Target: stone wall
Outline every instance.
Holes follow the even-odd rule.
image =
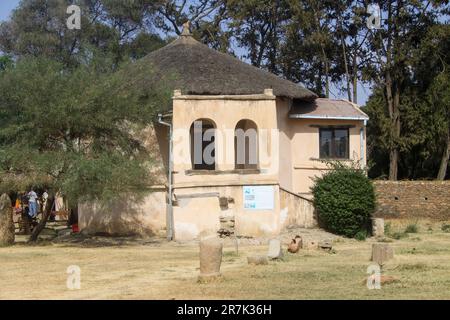
[[[377,198],[377,209],[375,215],[376,217],[391,218],[426,218],[440,220],[446,220],[450,219],[450,181],[374,181]]]

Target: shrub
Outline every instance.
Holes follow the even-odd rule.
[[[441,227],[441,229],[442,231],[447,233],[450,232],[450,224],[446,224],[444,223]]]
[[[418,228],[417,224],[408,224],[410,225],[406,225],[408,226],[406,227],[404,232],[407,233],[416,233],[418,232]]]
[[[403,238],[405,238],[409,236],[408,233],[402,232],[396,232],[392,233],[390,237],[394,239],[399,240]]]
[[[319,221],[324,228],[334,233],[354,238],[359,231],[367,231],[370,225],[370,218],[375,208],[375,195],[372,183],[368,178],[363,170],[352,166],[347,166],[340,163],[329,163],[331,170],[326,173],[321,177],[315,178],[315,184],[312,188],[314,199],[314,204],[318,212]]]
[[[391,222],[387,222],[386,224],[385,222],[384,231],[385,235],[390,235],[392,231],[392,227]]]
[[[366,240],[367,236],[367,231],[365,230],[361,230],[359,231],[355,234],[354,238],[359,241],[363,241]]]

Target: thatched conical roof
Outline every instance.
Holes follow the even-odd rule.
[[[243,62],[238,59],[226,54],[218,52],[195,40],[188,32],[184,32],[179,38],[164,47],[149,54],[136,62],[141,73],[148,69],[152,71],[150,76],[155,81],[164,80],[168,85],[170,90],[181,89],[182,94],[209,95],[226,95],[259,94],[263,93],[265,89],[273,89],[274,95],[303,100],[312,100],[316,98],[315,94],[302,86],[281,78],[273,74]]]

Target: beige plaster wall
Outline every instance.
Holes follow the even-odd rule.
[[[226,97],[222,99],[210,98],[194,99],[189,96],[175,97],[173,102],[174,152],[174,187],[204,186],[208,185],[212,186],[219,185],[263,184],[274,183],[278,182],[278,143],[274,143],[277,139],[277,124],[275,96],[255,95],[250,100],[230,99]],[[195,119],[211,119],[216,127],[216,170],[223,172],[210,176],[190,174],[186,171],[192,170],[190,151],[190,128]],[[249,119],[256,123],[258,129],[259,149],[258,156],[260,173],[254,174],[239,174],[228,172],[234,169],[234,130],[238,122],[243,119]]]
[[[79,205],[79,225],[80,229],[88,233],[95,233],[102,232],[110,234],[128,234],[145,235],[149,236],[159,234],[165,229],[166,225],[165,217],[166,211],[165,199],[166,195],[166,191],[155,191],[138,200],[131,196],[125,196],[107,203],[83,203]]]
[[[280,189],[280,217],[283,228],[289,226],[297,226],[307,228],[317,227],[318,223],[316,213],[311,199],[307,199],[286,191]]]
[[[291,125],[289,121],[288,115],[291,103],[291,99],[285,99],[277,98],[277,124],[279,131],[279,181],[280,187],[284,188],[288,190],[293,190],[293,163],[291,155],[292,153],[292,139],[293,135]]]
[[[177,189],[175,192],[175,197],[183,197],[183,199],[177,199],[178,206],[174,206],[175,239],[180,241],[185,240],[189,240],[211,234],[216,234],[220,227],[220,216],[226,217],[233,216],[235,219],[235,231],[237,236],[255,236],[253,237],[275,235],[279,233],[282,224],[279,213],[280,209],[279,200],[279,187],[273,184],[274,192],[274,210],[252,210],[244,209],[243,204],[243,190],[242,186],[211,187],[198,187]],[[219,202],[219,197],[226,197],[232,199],[227,209],[222,209]],[[184,198],[189,195],[193,198]]]
[[[310,188],[313,184],[313,177],[321,175],[327,168],[326,164],[322,163],[319,159],[319,128],[310,125],[350,125],[355,126],[349,129],[350,141],[350,150],[349,155],[351,160],[356,161],[361,161],[361,156],[360,129],[364,127],[363,121],[329,120],[324,120],[318,119],[314,120],[308,119],[289,119],[288,124],[293,133],[291,145],[291,152],[290,156],[293,164],[292,178],[293,182],[293,187],[291,191],[298,193],[310,193]],[[365,166],[366,151],[364,146],[363,157]],[[365,140],[365,128],[364,130],[364,142]]]
[[[360,160],[360,130],[363,125],[362,121],[288,119],[290,99],[275,98],[271,93],[244,97],[233,97],[175,96],[173,102],[174,154],[174,170],[173,177],[175,198],[179,195],[184,195],[185,199],[179,199],[174,209],[175,239],[180,240],[190,240],[209,233],[215,233],[220,229],[220,216],[235,216],[236,234],[243,236],[275,235],[284,227],[290,224],[311,227],[316,225],[313,208],[310,202],[295,195],[299,193],[309,193],[313,177],[322,173],[326,168],[319,160],[319,128],[310,125],[354,125],[350,130],[350,157],[354,160]],[[121,199],[107,205],[91,204],[80,205],[79,219],[81,228],[91,232],[153,234],[166,228],[166,211],[165,192],[159,191],[149,195],[139,202]],[[211,172],[192,172],[190,153],[190,127],[195,120],[205,118],[212,120],[217,128],[216,161],[216,170]],[[255,122],[258,128],[259,148],[259,172],[240,173],[234,171],[234,128],[241,119],[249,119]],[[246,185],[274,185],[274,210],[244,210],[242,189]],[[156,126],[154,131],[150,130],[147,144],[149,148],[153,147],[161,153],[161,160],[167,167],[167,127]],[[233,200],[225,210],[219,205],[219,197],[227,197]],[[163,178],[163,166],[158,165],[159,177]],[[166,179],[157,179],[165,184]],[[366,158],[364,149],[364,163]]]

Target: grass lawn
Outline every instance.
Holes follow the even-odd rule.
[[[202,284],[197,283],[198,267],[198,245],[192,244],[162,243],[91,247],[69,244],[52,244],[32,246],[18,244],[12,247],[0,248],[0,299],[7,299],[450,299],[450,232],[419,230],[420,232],[390,243],[394,247],[395,257],[385,268],[383,274],[396,276],[401,281],[382,286],[381,290],[368,290],[365,284],[366,275],[373,240],[359,241],[348,239],[340,239],[334,243],[335,253],[329,253],[313,250],[302,250],[296,255],[286,254],[284,261],[272,262],[268,265],[252,266],[247,264],[246,255],[266,252],[267,246],[252,246],[240,247],[238,256],[232,246],[225,246],[222,267],[223,279],[217,282]],[[66,270],[69,265],[78,265],[81,269],[81,290],[68,290],[66,286]]]

